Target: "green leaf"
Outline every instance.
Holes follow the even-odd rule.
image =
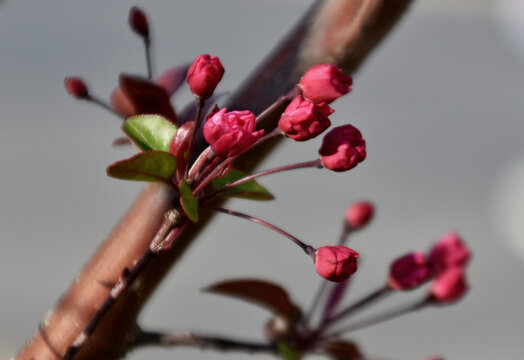
[[[157,151],[146,151],[138,154],[130,158],[114,163],[107,168],[107,174],[112,177],[127,180],[165,182],[169,183],[173,174],[176,169],[176,161],[173,155],[167,152]]]
[[[143,151],[156,150],[169,152],[170,143],[177,130],[177,127],[167,119],[159,115],[139,115],[137,116],[132,116],[125,121],[122,127],[123,131],[127,134],[134,144]]]
[[[277,345],[278,352],[280,353],[281,357],[285,360],[300,360],[301,358],[301,354],[290,346],[287,342],[283,341],[279,341]]]
[[[199,215],[198,210],[198,201],[195,197],[190,186],[183,180],[180,183],[179,188],[181,197],[180,201],[183,208],[186,214],[190,220],[194,222],[198,222]]]
[[[205,289],[206,291],[239,298],[251,302],[256,303],[273,311],[292,321],[297,320],[300,316],[300,309],[292,303],[288,294],[282,287],[270,282],[254,279],[239,279],[235,280],[228,280],[213,284]]]
[[[223,194],[227,196],[247,199],[256,200],[273,200],[274,196],[264,187],[253,180],[251,180],[244,183],[240,184],[225,191]],[[242,171],[235,169],[231,169],[225,176],[218,178],[212,180],[212,185],[214,189],[219,189],[228,184],[247,176],[247,174]]]

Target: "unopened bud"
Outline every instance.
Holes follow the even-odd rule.
[[[372,219],[374,215],[374,207],[372,203],[365,201],[361,201],[350,205],[347,209],[345,215],[345,221],[348,228],[354,230],[359,229],[366,226]]]
[[[433,281],[428,298],[428,300],[434,303],[445,304],[460,300],[468,290],[468,286],[466,282],[464,269],[461,267],[456,267],[445,270],[445,272],[440,275]]]
[[[77,77],[66,77],[64,80],[64,85],[66,89],[67,92],[72,96],[79,99],[88,97],[88,89],[85,83],[81,78]]]
[[[357,260],[359,255],[356,251],[344,246],[322,246],[315,252],[315,266],[318,274],[330,281],[339,282],[346,280],[357,271]]]
[[[351,169],[366,158],[366,144],[360,131],[354,126],[349,124],[334,128],[324,136],[321,148],[319,150],[320,158],[323,166],[331,170],[339,172]]]
[[[135,6],[130,9],[128,20],[129,26],[130,24],[131,29],[139,35],[145,38],[149,37],[149,26],[148,22],[147,17],[143,11]]]
[[[207,54],[204,54],[197,57],[189,68],[187,75],[187,82],[192,93],[197,97],[202,99],[206,99],[212,96],[214,91],[221,79],[225,71],[218,57],[213,57]]]
[[[393,262],[390,268],[388,283],[391,288],[397,290],[411,290],[421,285],[429,279],[430,275],[429,267],[428,267],[425,254],[421,252],[413,252],[399,258]]]
[[[454,267],[462,267],[466,266],[470,259],[471,253],[469,249],[458,234],[454,232],[450,232],[437,241],[430,251],[428,259],[433,275],[437,276],[444,272],[448,269]]]
[[[315,103],[325,102],[329,103],[352,90],[350,87],[353,82],[351,76],[345,75],[341,69],[332,64],[319,64],[308,69],[299,82],[299,86],[302,90],[304,97]]]

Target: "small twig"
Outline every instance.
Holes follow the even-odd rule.
[[[211,192],[201,197],[200,200],[203,202],[209,199],[217,196],[232,188],[241,184],[252,180],[259,177],[275,173],[280,172],[297,169],[311,167],[322,168],[322,165],[320,159],[288,165],[260,171],[225,185],[221,188]]]
[[[202,349],[210,349],[222,351],[246,351],[250,353],[267,353],[276,354],[278,349],[272,344],[259,342],[243,341],[230,339],[221,337],[200,335],[191,332],[169,333],[142,331],[134,345],[135,347],[146,346],[153,346],[158,345],[167,347],[178,346],[183,346],[196,347]]]
[[[425,307],[428,303],[427,299],[413,303],[406,306],[395,309],[356,323],[348,326],[344,328],[338,330],[332,333],[325,335],[324,338],[330,338],[339,337],[348,332],[357,330],[377,324],[400,316],[414,311],[419,310]]]
[[[147,71],[147,76],[149,80],[153,79],[152,63],[151,54],[151,41],[149,37],[149,36],[145,37],[144,38],[144,42],[146,59]]]
[[[266,227],[288,238],[302,249],[309,256],[313,257],[316,250],[311,246],[306,244],[294,236],[280,228],[274,225],[256,217],[239,212],[232,210],[219,207],[213,207],[201,206],[201,208],[231,215],[245,219],[256,223]]]
[[[355,303],[347,307],[327,320],[324,325],[325,328],[346,317],[346,318],[351,315],[358,311],[359,311],[390,294],[391,294],[392,290],[387,284],[378,289],[359,300]]]
[[[85,98],[85,100],[93,103],[110,112],[115,115],[119,118],[125,121],[125,117],[120,114],[110,105],[103,100],[90,94],[88,94]]]

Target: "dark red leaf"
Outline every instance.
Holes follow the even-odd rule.
[[[348,341],[335,341],[324,344],[323,348],[326,352],[330,354],[333,359],[340,360],[353,360],[362,359],[363,356],[358,347],[355,343]]]
[[[293,320],[300,316],[300,309],[292,303],[287,292],[282,288],[276,284],[265,281],[253,279],[239,279],[220,282],[212,285],[203,290],[220,294],[239,298],[251,302],[256,303],[277,313],[288,319]]]

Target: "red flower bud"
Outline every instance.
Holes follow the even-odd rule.
[[[72,96],[76,98],[86,98],[88,95],[88,89],[85,83],[81,78],[77,77],[66,77],[64,80],[64,85],[66,89],[67,92]]]
[[[129,26],[130,24],[131,29],[139,35],[146,38],[149,36],[149,26],[147,18],[144,12],[140,8],[133,6],[130,10],[128,20]]]
[[[315,104],[305,99],[301,96],[297,96],[288,106],[282,115],[278,123],[279,128],[287,136],[296,141],[304,141],[315,137],[328,128],[331,124],[328,116],[334,112],[326,103]]]
[[[255,131],[256,126],[255,115],[249,111],[234,111],[226,113],[227,109],[223,108],[209,117],[204,124],[203,131],[204,137],[218,157],[231,157],[237,155],[246,150],[250,147],[264,134],[264,130]]]
[[[216,87],[220,81],[225,71],[218,57],[211,57],[208,53],[197,57],[189,68],[187,75],[187,81],[191,91],[195,96],[204,99],[211,97]]]
[[[341,69],[332,64],[321,64],[310,67],[302,77],[299,83],[299,86],[302,90],[304,97],[315,103],[325,102],[330,103],[341,96],[351,91],[350,87],[353,82],[351,76],[345,75]]]
[[[357,229],[361,228],[365,226],[370,222],[374,215],[374,207],[372,203],[366,201],[362,201],[353,204],[348,207],[345,214],[345,219],[347,227],[351,229]]]
[[[432,273],[436,276],[440,275],[448,269],[454,267],[463,267],[467,265],[471,256],[470,251],[458,234],[454,232],[450,232],[442,237],[432,248],[429,254],[428,260]]]
[[[433,282],[430,290],[429,299],[430,301],[443,304],[458,301],[467,292],[468,288],[465,278],[464,268],[460,267],[454,267],[448,269],[437,277]]]
[[[325,135],[322,145],[319,151],[322,164],[328,169],[339,172],[348,170],[354,167],[366,158],[366,153],[365,142],[359,130],[350,124],[348,124],[333,129]]]
[[[399,258],[391,264],[388,282],[390,287],[396,290],[409,290],[417,287],[429,279],[430,273],[425,254],[421,252],[412,252],[414,253],[407,254]]]
[[[342,246],[322,246],[315,252],[315,266],[318,274],[330,281],[337,282],[344,281],[357,271],[357,261],[359,254],[355,251],[349,248]]]

